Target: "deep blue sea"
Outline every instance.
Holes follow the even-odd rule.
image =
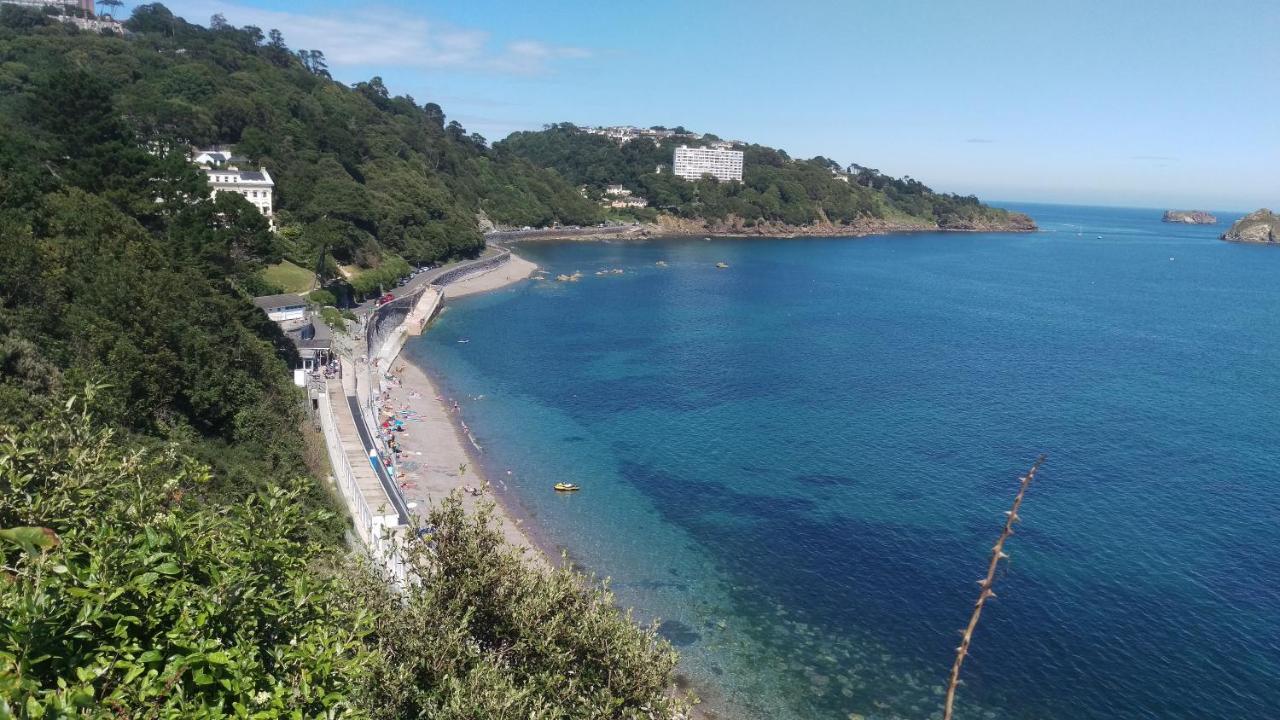
[[[552,273],[584,272],[579,283],[541,282],[454,302],[408,353],[440,380],[485,448],[484,465],[539,535],[589,571],[611,577],[619,602],[642,619],[662,618],[665,635],[683,652],[682,671],[727,718],[927,718],[940,716],[945,679],[1018,477],[1040,452],[1049,459],[1027,495],[1010,554],[974,639],[957,702],[959,718],[1226,720],[1280,718],[1280,248],[1229,244],[1215,239],[1238,214],[1221,213],[1218,227],[1162,225],[1159,210],[1013,205],[1037,218],[1044,231],[1032,234],[919,234],[861,238],[529,244],[518,251]],[[551,492],[555,481],[576,481],[584,490],[568,497]]]

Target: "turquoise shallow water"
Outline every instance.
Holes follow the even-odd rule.
[[[553,273],[583,271],[582,282],[533,284],[452,303],[435,327],[406,351],[440,379],[486,450],[484,463],[542,535],[588,569],[611,576],[620,601],[645,619],[658,617],[684,657],[683,670],[726,715],[766,718],[922,718],[940,715],[942,685],[1018,474],[1042,451],[1050,460],[1029,494],[1007,567],[978,630],[958,702],[962,718],[1181,719],[1273,718],[1280,703],[1280,460],[1274,438],[1280,421],[1280,248],[1233,245],[1215,240],[1223,228],[1162,225],[1159,211],[1028,205],[1046,232],[1024,235],[927,234],[868,238],[527,245],[519,251]],[[574,497],[556,496],[549,486],[565,479],[585,486]],[[596,269],[624,267],[622,276],[596,277]]]

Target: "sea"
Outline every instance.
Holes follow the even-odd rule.
[[[950,667],[1020,475],[1043,453],[1047,459],[1031,486],[963,669],[956,718],[1063,720],[1229,720],[1280,718],[1280,248],[1227,243],[1216,239],[1240,213],[1218,212],[1218,226],[1164,225],[1160,210],[1007,204],[1036,218],[1042,231],[1024,234],[919,233],[856,238],[702,239],[524,244],[517,251],[549,272],[549,278],[450,303],[432,329],[405,349],[456,400],[483,450],[482,463],[505,500],[539,540],[609,586],[639,622],[653,622],[682,655],[680,672],[714,717],[760,719],[939,718]],[[577,482],[580,493],[556,494],[555,482]],[[578,271],[579,282],[554,282],[554,275]]]

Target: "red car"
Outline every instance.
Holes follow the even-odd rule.
[[[396,299],[393,293],[387,293],[378,300],[378,305],[383,305],[392,301]]]

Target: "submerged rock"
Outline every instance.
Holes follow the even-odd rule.
[[[1280,216],[1264,208],[1249,214],[1234,223],[1228,231],[1221,236],[1222,240],[1234,242],[1255,243],[1280,243]]]
[[[1217,224],[1217,218],[1208,212],[1196,210],[1168,210],[1163,214],[1162,221],[1168,223],[1201,224]]]

